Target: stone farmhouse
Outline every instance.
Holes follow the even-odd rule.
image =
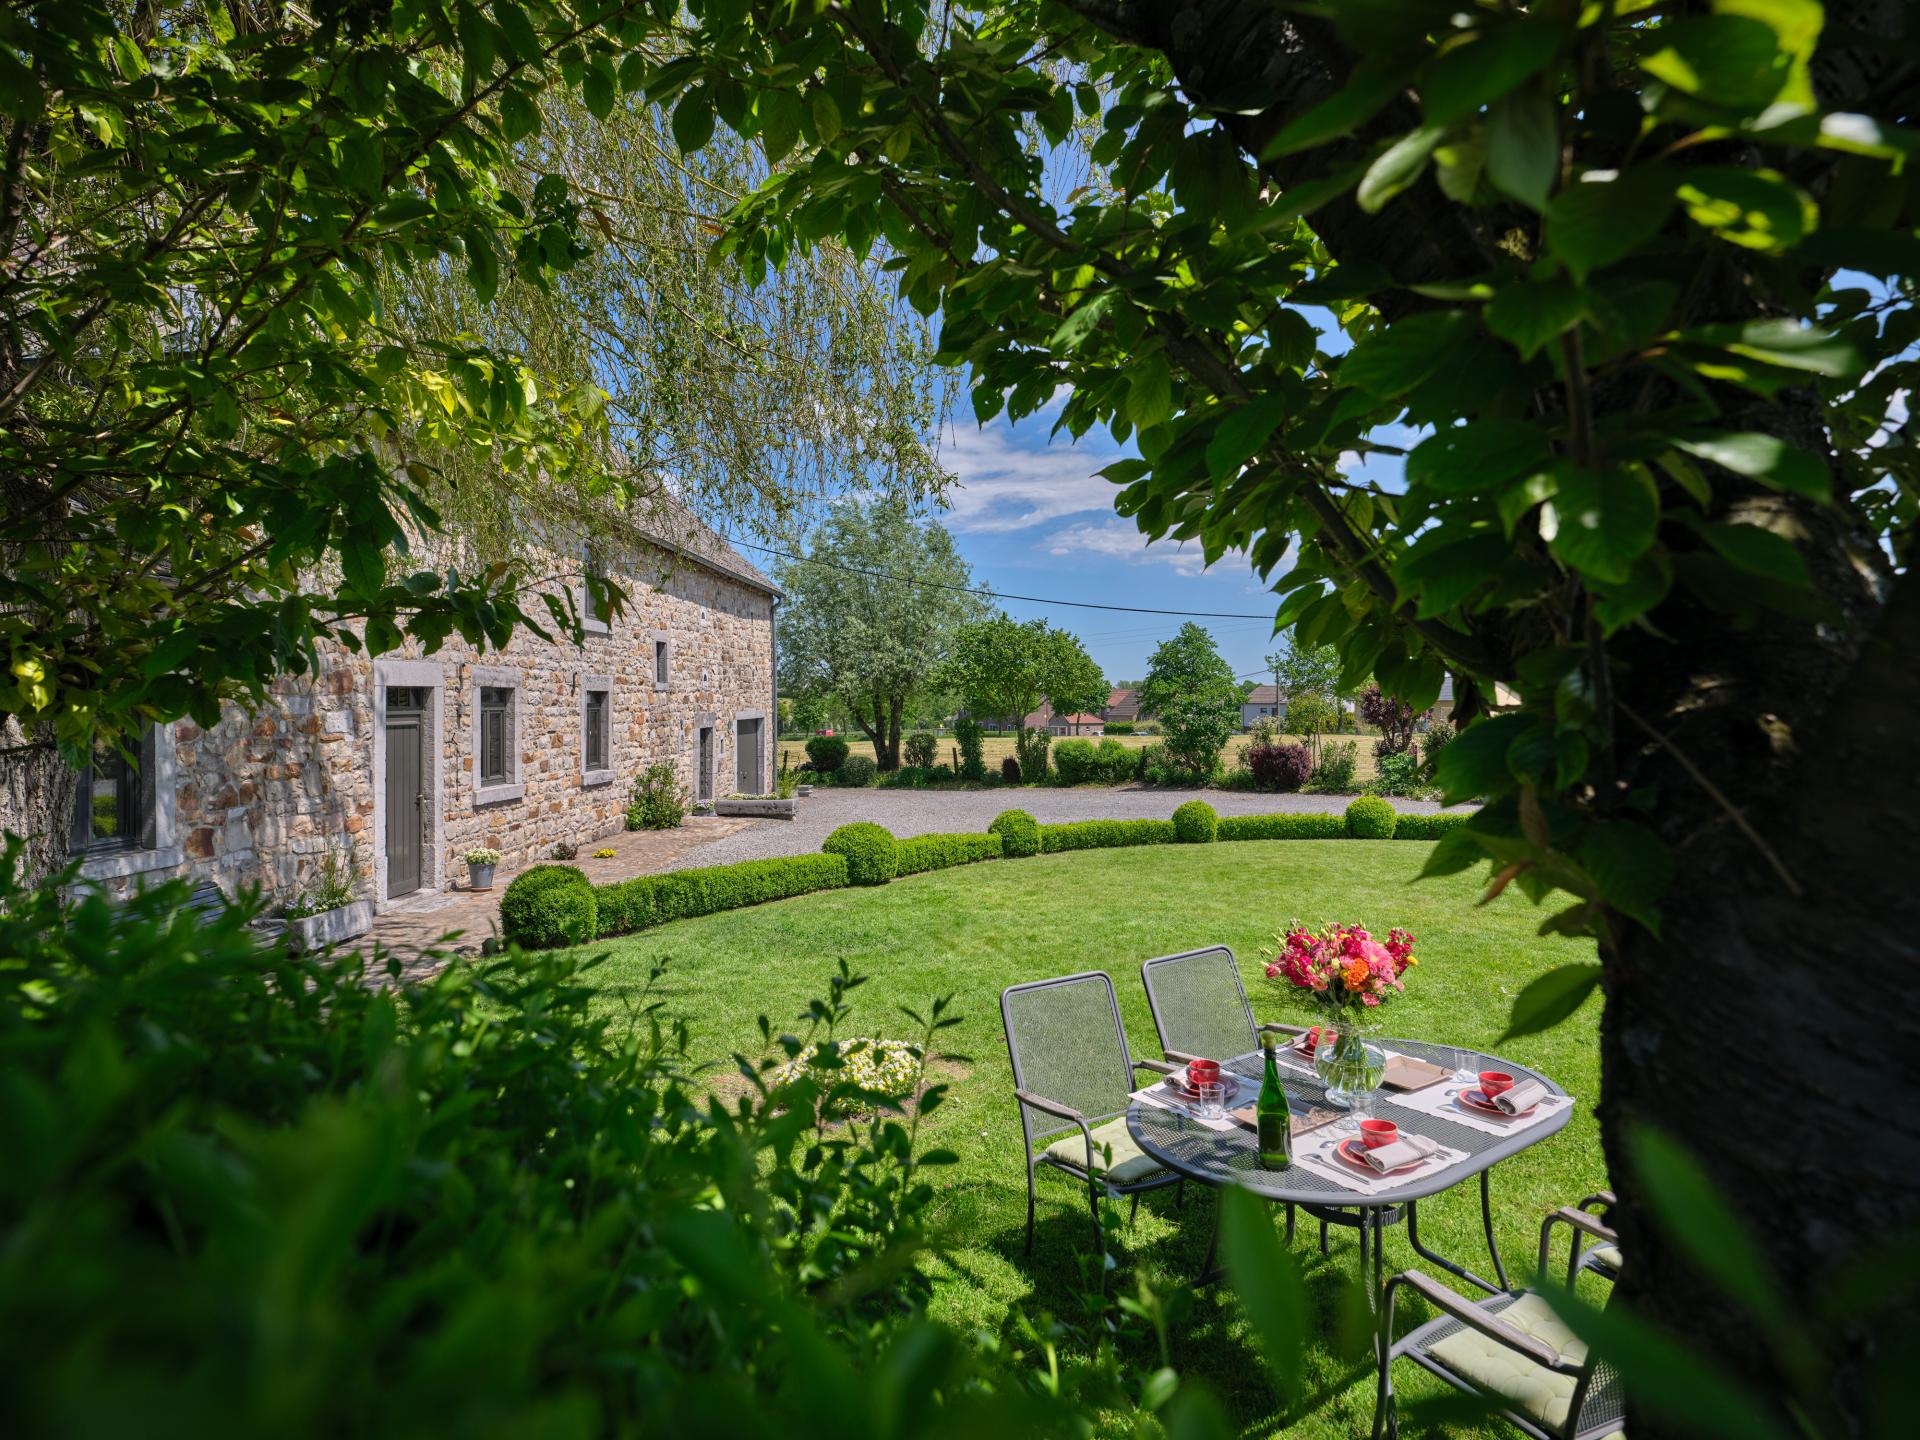
[[[622,828],[633,777],[656,762],[668,762],[697,799],[768,789],[775,695],[776,585],[719,538],[681,513],[641,527],[573,563],[614,580],[627,593],[623,613],[587,619],[584,644],[519,632],[504,650],[476,650],[455,636],[431,656],[410,648],[374,658],[327,646],[315,673],[277,679],[266,705],[251,713],[233,705],[210,731],[185,720],[152,728],[137,768],[109,756],[85,772],[71,840],[85,877],[118,887],[181,875],[212,880],[228,892],[255,884],[285,902],[312,884],[331,861],[376,908],[465,879],[464,852],[482,846],[498,849],[508,867],[546,858],[558,841],[582,846]],[[586,614],[584,575],[573,588]]]

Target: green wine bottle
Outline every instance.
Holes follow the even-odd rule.
[[[1285,1170],[1291,1166],[1291,1122],[1287,1098],[1279,1078],[1273,1042],[1269,1039],[1263,1041],[1264,1075],[1256,1106],[1257,1149],[1262,1167],[1272,1170]]]

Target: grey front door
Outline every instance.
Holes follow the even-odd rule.
[[[760,721],[756,719],[737,720],[736,740],[737,758],[737,788],[742,794],[755,795],[762,793],[760,773]]]
[[[713,797],[713,730],[711,726],[703,726],[698,730],[697,753],[697,800],[710,801]]]
[[[385,733],[385,756],[387,896],[392,899],[418,890],[422,883],[422,839],[425,826],[424,768],[423,763],[424,708],[415,691],[390,686]]]

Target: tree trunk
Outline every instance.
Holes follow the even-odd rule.
[[[905,694],[896,693],[890,697],[886,728],[887,744],[878,769],[890,773],[899,769],[901,765],[901,748]]]
[[[0,761],[0,832],[18,836],[24,842],[19,879],[24,885],[34,885],[60,870],[70,859],[68,847],[79,775],[60,756],[48,726],[27,732],[11,717],[0,725],[0,751],[8,752]]]

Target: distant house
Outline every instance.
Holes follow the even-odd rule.
[[[1257,685],[1250,691],[1241,704],[1240,725],[1241,730],[1250,730],[1262,720],[1278,720],[1283,712],[1284,698],[1274,684]]]
[[[1100,713],[1100,718],[1107,723],[1136,723],[1141,719],[1138,692],[1134,687],[1120,687],[1112,689],[1106,705]]]
[[[1084,713],[1067,715],[1052,715],[1045,726],[1054,736],[1102,736],[1105,732],[1105,722],[1100,716]]]

